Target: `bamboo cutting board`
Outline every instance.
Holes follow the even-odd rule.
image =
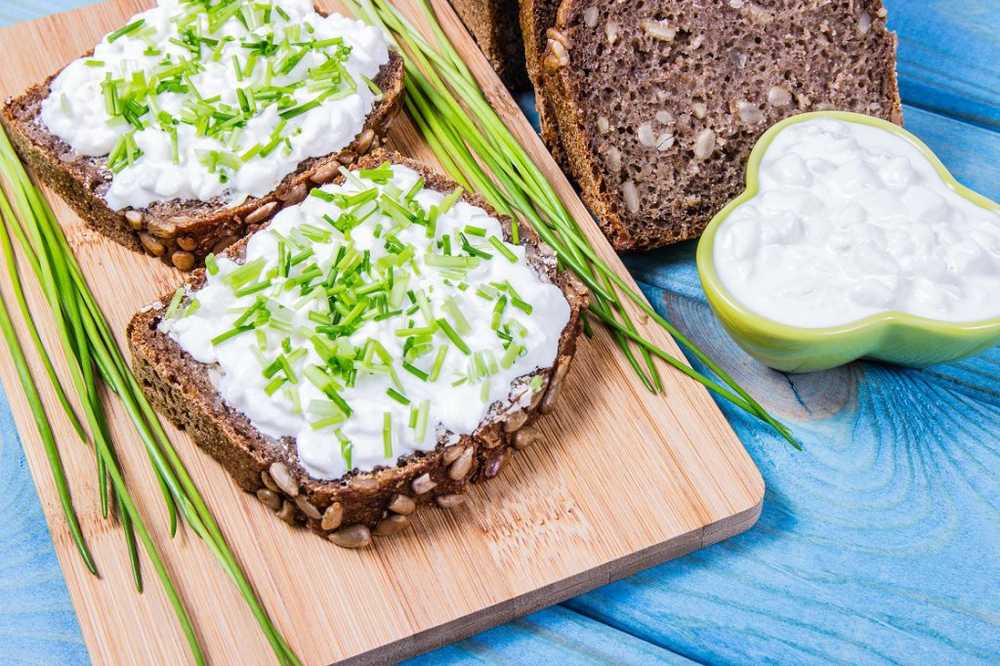
[[[417,513],[412,530],[362,551],[343,551],[302,530],[291,530],[235,485],[219,466],[193,446],[185,434],[167,429],[277,625],[307,664],[393,660],[431,649],[749,529],[759,515],[763,493],[762,478],[705,389],[664,368],[665,394],[654,397],[643,388],[604,331],[598,331],[593,339],[583,341],[555,413],[541,420],[545,443],[518,454],[498,478],[473,490],[469,504],[453,513],[429,508]],[[0,370],[90,654],[96,664],[187,663],[191,657],[162,589],[144,555],[145,593],[135,594],[121,531],[100,517],[93,453],[76,441],[50,390],[43,388],[85,533],[100,568],[101,579],[93,578],[82,565],[69,536],[39,439],[7,353],[1,355]],[[183,528],[171,541],[160,494],[146,456],[123,411],[111,402],[112,429],[130,484],[214,663],[270,664],[274,657],[243,601],[205,546]],[[83,52],[151,1],[120,0],[0,30],[0,47],[5,55],[0,94],[15,95]],[[130,252],[88,230],[56,196],[50,198],[94,290],[124,348],[124,327],[134,311],[175,286],[181,276],[157,261]],[[433,0],[445,28],[514,132],[553,182],[602,255],[624,278],[631,279],[445,0]],[[393,126],[392,143],[405,154],[433,161],[431,153],[404,116]],[[49,349],[59,348],[41,291],[32,287],[27,295]],[[650,338],[676,353],[674,341],[652,325],[641,325]],[[419,4],[400,0],[399,6],[420,24]],[[9,284],[3,282],[4,295],[12,303]]]

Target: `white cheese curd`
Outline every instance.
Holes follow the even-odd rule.
[[[217,271],[172,314],[162,320],[159,327],[199,362],[211,365],[210,377],[224,401],[247,416],[258,431],[275,438],[294,437],[302,465],[314,478],[338,478],[353,466],[364,471],[378,465],[394,465],[399,456],[435,448],[439,435],[472,434],[496,400],[504,406],[530,397],[529,386],[514,381],[533,370],[553,366],[560,336],[571,311],[562,291],[526,264],[524,247],[503,242],[516,264],[499,251],[501,224],[481,209],[460,201],[437,219],[434,237],[428,238],[426,225],[402,224],[379,209],[344,236],[330,224],[344,213],[338,204],[310,195],[302,204],[282,210],[266,229],[250,237],[242,267],[263,261],[257,281],[271,280],[266,289],[238,297],[230,283],[240,264],[219,258]],[[328,279],[342,247],[352,247],[358,254],[370,253],[364,285],[387,280],[383,262],[394,257],[387,246],[412,248],[414,258],[392,271],[402,305],[385,306],[399,313],[378,320],[370,309],[357,330],[343,333],[358,372],[353,385],[336,375],[336,390],[352,411],[346,420],[317,428],[332,413],[328,395],[304,375],[309,366],[327,366],[313,341],[329,311],[327,294],[339,294],[337,288],[321,292],[319,299],[303,295],[301,286],[285,289],[286,278],[276,277],[282,254],[299,254],[299,248],[287,252],[279,246],[305,234],[312,235],[310,258],[290,267],[288,280],[309,271]],[[283,330],[267,324],[219,342],[218,336],[234,329],[240,316],[260,299],[266,301],[273,322],[281,305],[287,308]],[[429,350],[409,360],[411,368],[430,377],[425,380],[402,365],[408,337],[397,331],[428,327],[428,316],[439,323],[424,340]],[[419,179],[414,170],[393,165],[389,184],[377,185],[379,191],[400,200]],[[392,373],[365,371],[361,359],[374,339],[391,358]],[[428,264],[428,253],[443,256],[443,237],[449,236],[452,253],[471,265],[466,272]],[[413,197],[414,208],[428,213],[434,205],[442,209],[447,195],[424,188]],[[322,192],[349,195],[372,190],[374,181],[354,178],[342,186],[324,185]],[[298,383],[283,382],[284,370],[265,377],[265,370],[281,354],[289,358]],[[505,359],[504,341],[493,327],[498,322],[510,332],[522,355]],[[445,319],[468,348],[468,355],[445,333],[440,321]],[[464,233],[469,244],[493,258],[470,259],[459,234]],[[423,404],[427,406],[426,428],[410,425]],[[435,359],[446,349],[437,379],[433,378]],[[514,294],[530,306],[513,307]],[[389,394],[390,388],[410,403],[403,404]],[[426,297],[428,311],[413,304]],[[330,233],[330,239],[317,238],[317,229]],[[270,382],[282,383],[280,387],[267,394]],[[351,307],[349,298],[340,300],[345,312]],[[500,320],[494,314],[503,298]],[[478,356],[486,372],[476,370]],[[384,431],[388,423],[390,437],[388,445]],[[324,344],[339,344],[326,336]]]
[[[174,199],[216,201],[231,205],[268,193],[304,159],[338,152],[354,140],[377,99],[367,84],[389,60],[388,48],[381,31],[334,13],[325,18],[314,11],[312,0],[278,0],[268,3],[239,0],[228,5],[241,11],[222,22],[225,16],[212,18],[203,3],[190,0],[160,0],[156,7],[133,17],[122,29],[105,37],[91,56],[71,62],[52,82],[49,94],[42,104],[40,119],[47,129],[82,155],[108,157],[114,176],[103,197],[112,209],[143,208],[152,203]],[[117,105],[109,99],[113,87]]]
[[[881,128],[833,119],[814,119],[790,125],[775,137],[760,165],[760,190],[754,198],[735,209],[719,227],[713,258],[721,281],[734,297],[752,311],[781,323],[810,328],[842,325],[880,312],[897,311],[949,322],[973,322],[1000,316],[1000,215],[974,205],[949,188],[922,153],[902,137]]]

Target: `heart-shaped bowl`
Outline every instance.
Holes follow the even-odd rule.
[[[697,267],[708,301],[724,327],[741,348],[771,368],[788,372],[809,372],[829,369],[864,357],[912,367],[920,367],[951,361],[978,353],[1000,342],[1000,317],[972,322],[948,322],[891,310],[871,315],[843,325],[819,328],[807,328],[780,323],[751,311],[733,296],[722,283],[714,264],[714,243],[718,230],[735,209],[754,198],[759,192],[759,168],[768,148],[780,132],[791,125],[819,118],[827,118],[873,126],[896,134],[915,146],[928,160],[948,187],[975,205],[990,211],[1000,211],[1000,205],[958,183],[933,152],[914,135],[892,123],[865,115],[835,111],[820,111],[793,116],[774,125],[757,142],[748,160],[745,191],[719,212],[708,225],[697,247]]]

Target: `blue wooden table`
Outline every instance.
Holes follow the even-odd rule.
[[[652,303],[706,349],[772,410],[790,423],[806,450],[794,453],[757,422],[721,405],[762,472],[768,488],[760,523],[748,533],[419,658],[414,663],[672,663],[707,662],[993,664],[1000,662],[1000,379],[1000,347],[966,361],[919,371],[862,363],[815,375],[787,376],[767,370],[735,348],[709,312],[694,269],[692,244],[627,260]],[[887,0],[891,26],[900,36],[899,70],[907,127],[929,144],[961,181],[994,199],[1000,198],[1000,0]],[[0,416],[0,663],[81,664],[88,658],[5,400]],[[84,4],[86,0],[0,0],[0,25]]]

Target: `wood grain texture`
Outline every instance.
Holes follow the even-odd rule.
[[[747,529],[758,517],[763,488],[760,476],[716,406],[701,387],[673,373],[665,375],[666,397],[648,394],[602,332],[583,344],[557,411],[541,424],[547,443],[518,458],[500,478],[474,491],[470,507],[454,512],[420,511],[413,531],[362,552],[341,551],[302,531],[292,531],[237,489],[225,473],[178,432],[170,431],[198,486],[202,489],[276,621],[298,653],[311,665],[343,659],[396,658],[420,652],[516,617]],[[151,575],[143,598],[133,594],[119,532],[97,516],[92,454],[74,442],[63,418],[54,419],[81,519],[103,574],[101,582],[86,574],[69,542],[41,450],[7,358],[0,368],[90,654],[97,663],[184,663],[189,655],[163,596]],[[138,443],[117,406],[112,406],[112,429],[133,488],[193,614],[205,646],[217,663],[269,663],[270,653],[244,606],[209,554],[186,532],[168,544],[158,489]],[[148,2],[120,0],[4,30],[0,39],[8,60],[1,93],[11,95],[82,52]],[[118,336],[132,313],[177,282],[179,275],[156,262],[130,253],[90,232],[59,200],[52,203]],[[556,183],[604,257],[628,275],[501,84],[496,79],[446,3],[435,3],[447,27],[499,110]],[[406,154],[427,158],[430,153],[405,119],[394,127],[392,143]],[[668,349],[674,343],[659,330],[646,333]],[[44,338],[56,347],[49,320],[41,320]],[[43,300],[33,289],[28,297],[41,313]],[[399,3],[417,18],[417,6]]]
[[[848,486],[833,464],[800,466],[801,456],[775,461],[771,449],[777,445],[758,423],[737,421],[738,432],[760,465],[771,493],[761,523],[749,533],[568,603],[575,609],[566,621],[559,609],[543,611],[434,652],[416,662],[454,664],[593,663],[618,646],[611,663],[658,663],[680,652],[711,663],[997,663],[1000,609],[995,562],[983,568],[962,564],[966,554],[997,553],[1000,536],[982,521],[998,522],[998,482],[983,472],[981,457],[951,451],[979,451],[968,432],[938,440],[940,411],[924,407],[946,399],[945,416],[982,423],[980,434],[995,438],[1000,431],[996,402],[1000,389],[1000,359],[995,351],[961,363],[927,369],[903,383],[883,367],[856,364],[835,374],[787,377],[758,367],[719,332],[703,298],[688,247],[627,260],[635,275],[651,283],[646,291],[661,313],[680,314],[695,339],[751,383],[766,405],[790,416],[796,434],[810,437],[805,459],[819,455],[843,466],[864,451],[886,479],[915,460],[930,476],[908,488],[905,504],[889,496],[892,483],[862,497],[862,506],[842,506]],[[970,101],[954,93],[956,89],[996,94],[1000,87],[989,83],[1000,58],[1000,7],[992,0],[886,0],[892,26],[901,33],[899,60],[908,126],[932,146],[961,181],[1000,199],[1000,136],[957,119],[970,119]],[[0,533],[19,536],[0,541],[0,561],[15,564],[0,569],[0,660],[6,663],[77,664],[87,660],[81,636],[66,640],[74,624],[50,540],[32,492],[15,432],[2,427],[4,447],[0,456],[0,488],[16,497],[14,510],[0,514]],[[897,543],[879,553],[879,545],[900,530],[900,516],[925,495],[943,503],[957,520],[932,549],[911,530],[912,554]],[[33,17],[84,4],[87,0],[0,0],[0,19]],[[905,441],[866,422],[884,418],[891,406],[891,420],[908,435]],[[881,404],[859,412],[858,390],[877,396]],[[961,491],[969,470],[978,483],[979,495]],[[957,648],[953,642],[964,631],[976,650]],[[930,69],[941,75],[926,84],[918,76]],[[833,437],[846,438],[852,446],[831,447]],[[837,548],[846,533],[850,543],[870,546]],[[984,592],[972,600],[958,598],[968,590]],[[964,67],[966,60],[985,63],[984,67]],[[861,574],[869,585],[850,585]],[[16,557],[24,551],[34,553],[28,561]],[[868,586],[884,592],[874,600]],[[927,113],[913,105],[941,112]]]
[[[889,27],[897,32],[900,40],[898,66],[901,94],[907,104],[946,115],[996,130],[1000,130],[1000,68],[998,64],[997,41],[1000,28],[1000,3],[994,0],[883,0],[889,12]]]

